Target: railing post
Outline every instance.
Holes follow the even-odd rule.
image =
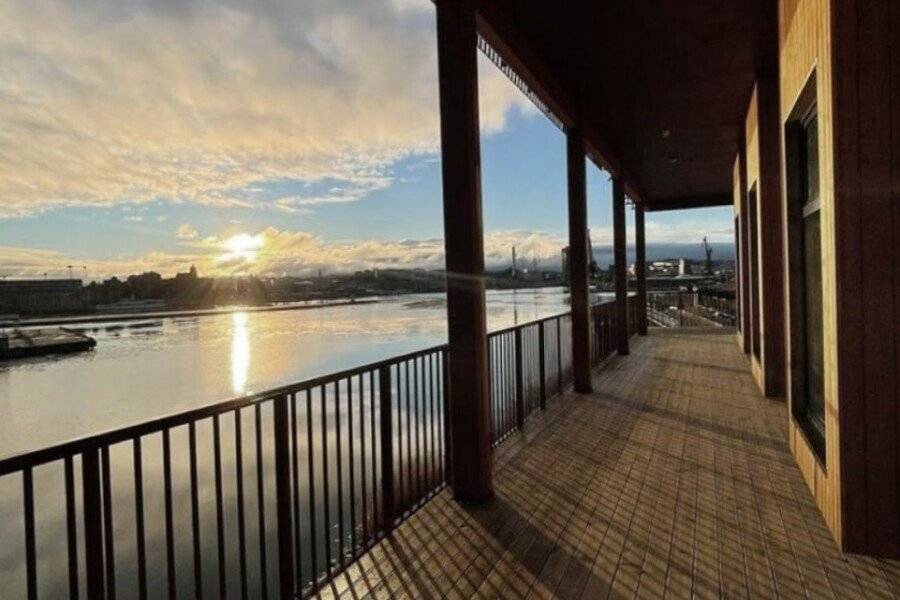
[[[546,410],[546,398],[547,392],[546,388],[545,341],[545,326],[546,320],[538,323],[539,331],[539,363],[540,385],[540,410]]]
[[[288,395],[280,395],[273,400],[275,468],[276,482],[277,537],[279,552],[279,566],[280,598],[292,598],[295,590],[294,573],[292,507],[291,499],[289,427]]]
[[[516,422],[517,428],[521,430],[523,427],[525,418],[524,375],[523,353],[522,342],[522,328],[521,326],[514,329],[515,351],[516,385],[516,402],[515,406]]]
[[[564,387],[562,365],[561,349],[562,345],[561,332],[561,323],[562,317],[556,317],[557,341],[557,375],[558,392],[561,396]]]
[[[449,486],[452,475],[452,438],[450,428],[451,415],[450,410],[449,373],[449,349],[445,349],[442,353],[442,376],[443,384],[442,388],[443,398],[444,448],[444,479]]]
[[[88,600],[103,600],[105,596],[102,517],[101,487],[99,457],[97,448],[93,448],[82,453],[82,478],[83,488],[84,532],[87,594]]]
[[[393,528],[395,519],[395,499],[393,461],[393,454],[392,392],[390,366],[382,366],[379,370],[379,392],[380,414],[381,448],[381,486],[382,490],[381,525],[385,531],[389,531]]]

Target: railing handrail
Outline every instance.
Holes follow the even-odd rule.
[[[147,420],[139,423],[97,433],[8,457],[0,460],[0,477],[23,470],[63,459],[70,456],[181,426],[200,420],[247,407],[281,396],[303,391],[432,353],[447,350],[449,345],[445,343],[339,371],[313,377],[253,394],[230,399]],[[569,311],[489,332],[488,337],[498,336],[520,328],[533,326],[569,315]],[[615,301],[606,301],[594,305],[610,304]]]

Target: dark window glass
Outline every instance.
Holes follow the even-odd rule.
[[[804,127],[805,179],[806,196],[805,200],[807,203],[819,200],[819,172],[818,149],[817,117],[813,116],[809,120]]]
[[[820,210],[805,217],[803,229],[804,235],[803,246],[804,258],[805,334],[806,356],[805,364],[806,390],[806,410],[812,424],[824,430],[824,396],[822,288]]]
[[[819,172],[817,118],[814,114],[804,122],[800,147],[802,154],[800,164],[803,171],[802,184],[802,196],[803,240],[802,244],[804,277],[804,300],[805,390],[805,412],[811,424],[816,427],[824,434],[824,347],[822,296],[821,229],[821,215],[819,199]]]

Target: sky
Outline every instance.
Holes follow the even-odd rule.
[[[434,6],[427,0],[0,0],[0,277],[67,276],[69,264],[77,276],[96,279],[154,270],[168,276],[196,265],[202,275],[254,274],[272,276],[378,268],[439,268],[444,264]],[[556,261],[566,237],[565,137],[488,60],[478,57],[486,260],[489,267],[507,264],[513,244],[524,258]],[[732,241],[730,207],[647,215],[647,243]],[[611,244],[611,191],[607,174],[588,164],[589,218],[594,245]]]

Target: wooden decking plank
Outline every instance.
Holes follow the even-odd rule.
[[[462,507],[444,489],[319,593],[322,598],[596,598],[717,597],[899,598],[900,562],[842,554],[834,542],[785,443],[787,415],[784,403],[761,398],[730,335],[655,330],[649,337],[637,340],[629,357],[614,357],[594,376],[594,395],[565,394],[529,420],[524,433],[515,434],[497,450],[494,502],[482,507]]]

